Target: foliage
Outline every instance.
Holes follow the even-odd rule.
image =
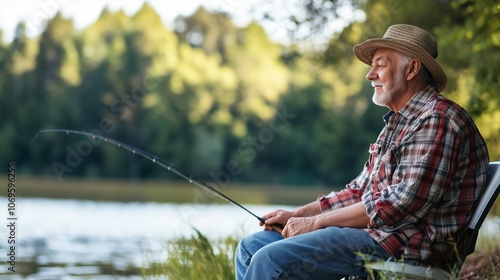
[[[154,262],[147,265],[147,267],[142,269],[142,273],[143,279],[208,279],[206,280],[215,279],[219,280],[224,279],[234,279],[235,272],[234,269],[234,252],[238,243],[237,239],[230,237],[218,242],[212,242],[198,230],[193,230],[197,233],[189,238],[181,237],[176,240],[170,241],[167,248],[167,255],[166,260],[159,262]]]
[[[44,135],[31,144],[35,132],[45,128],[65,128],[92,131],[131,144],[166,159],[204,179],[209,179],[224,187],[236,181],[285,184],[343,185],[357,175],[366,158],[366,146],[375,139],[383,124],[380,117],[387,110],[371,104],[372,89],[364,78],[368,68],[353,58],[352,46],[367,38],[381,36],[389,24],[407,21],[427,28],[436,36],[440,46],[440,60],[450,78],[446,94],[471,111],[487,141],[492,159],[500,157],[500,113],[498,53],[499,8],[493,1],[438,1],[330,0],[326,1],[301,1],[308,17],[294,19],[298,27],[301,22],[325,22],[313,17],[325,15],[348,4],[364,11],[365,19],[348,24],[340,33],[331,35],[325,52],[273,42],[258,21],[238,28],[226,14],[199,9],[193,15],[178,18],[172,30],[166,28],[153,8],[146,3],[135,15],[129,16],[122,11],[112,12],[105,9],[94,23],[80,31],[74,29],[72,21],[58,14],[50,20],[39,38],[27,39],[24,23],[19,24],[14,41],[9,44],[0,44],[0,128],[0,156],[10,161],[16,161],[25,173],[56,176],[60,179],[67,176],[138,178],[174,178],[172,174],[109,145],[97,144],[86,147],[83,139],[58,135]]]
[[[463,105],[468,109],[476,120],[484,137],[488,140],[491,159],[498,159],[500,155],[500,37],[500,7],[496,1],[489,0],[481,1],[466,1],[462,0],[454,2],[454,7],[461,10],[465,18],[463,28],[448,25],[439,29],[447,45],[457,54],[449,59],[458,62],[458,76],[456,90],[451,93],[463,101]],[[466,46],[459,50],[458,45]]]

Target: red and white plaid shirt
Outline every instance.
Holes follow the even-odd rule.
[[[365,230],[390,254],[398,258],[419,259],[432,263],[439,258],[455,253],[457,240],[467,227],[477,200],[481,194],[486,183],[487,168],[489,160],[486,144],[468,113],[458,105],[444,97],[429,86],[415,94],[401,111],[388,113],[384,118],[386,123],[375,144],[370,145],[369,158],[362,172],[340,192],[333,192],[319,199],[320,207],[325,212],[363,201],[370,221]]]

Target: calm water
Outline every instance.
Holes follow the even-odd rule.
[[[130,276],[131,269],[141,267],[152,257],[157,261],[165,253],[164,246],[166,240],[182,236],[190,236],[194,233],[192,227],[196,228],[209,238],[223,238],[229,236],[242,236],[260,230],[256,219],[235,206],[223,204],[200,205],[157,203],[125,203],[25,198],[18,198],[17,203],[16,240],[16,273],[8,273],[8,268],[6,252],[9,234],[7,226],[1,226],[0,237],[0,274],[0,279],[141,279],[138,273]],[[261,215],[273,210],[279,206],[263,206],[245,205],[254,213]],[[3,222],[7,222],[6,211],[1,211]],[[37,263],[37,266],[18,264],[21,262]],[[81,276],[87,274],[96,275],[89,278]],[[6,201],[6,197],[0,197],[0,201]],[[7,208],[7,203],[0,203],[3,207]]]

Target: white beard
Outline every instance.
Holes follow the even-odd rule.
[[[372,102],[377,105],[382,106],[386,106],[396,99],[397,92],[399,92],[404,85],[404,76],[402,73],[397,75],[393,81],[392,87],[391,91],[387,91],[384,84],[383,84],[379,81],[372,81],[372,86],[378,85],[382,85],[382,91],[378,93],[376,92],[374,87],[374,93],[372,97]]]

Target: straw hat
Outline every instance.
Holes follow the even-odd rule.
[[[416,26],[404,24],[397,24],[389,27],[383,38],[378,38],[370,39],[353,47],[353,51],[357,58],[370,66],[376,49],[381,48],[388,48],[393,49],[411,57],[420,60],[422,63],[431,73],[438,91],[441,92],[446,88],[447,82],[447,77],[440,65],[434,60],[438,56],[438,52],[436,40],[426,31]]]

